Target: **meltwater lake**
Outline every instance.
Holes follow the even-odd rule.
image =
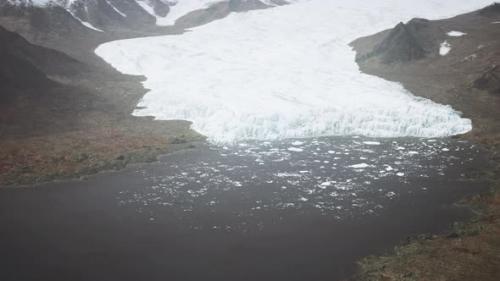
[[[463,197],[483,191],[486,184],[470,178],[486,165],[485,156],[475,145],[462,140],[449,138],[423,139],[419,138],[375,139],[360,137],[332,137],[268,142],[240,142],[231,146],[204,144],[190,150],[164,155],[158,163],[131,166],[122,171],[103,173],[82,181],[57,182],[34,187],[0,189],[0,221],[5,227],[0,230],[1,267],[0,280],[332,280],[342,280],[354,273],[357,260],[369,254],[380,254],[413,235],[446,231],[455,220],[464,219],[471,215],[469,210],[453,205]]]

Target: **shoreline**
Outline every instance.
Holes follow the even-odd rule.
[[[147,121],[145,123],[122,127],[118,131],[111,128],[103,128],[73,131],[51,135],[28,137],[20,139],[2,140],[0,150],[0,188],[12,188],[33,186],[56,181],[73,180],[109,171],[119,171],[131,164],[149,163],[157,161],[160,156],[175,151],[192,148],[207,139],[193,130],[189,129],[188,122],[178,121],[167,122],[157,121]],[[141,124],[146,127],[138,129]]]
[[[478,81],[485,81],[489,74],[487,66],[496,62],[499,58],[495,51],[499,45],[497,33],[498,29],[492,28],[490,15],[498,17],[497,3],[480,10],[448,19],[430,21],[423,19],[415,19],[379,33],[358,39],[351,44],[357,52],[357,61],[361,72],[400,83],[416,96],[424,97],[439,103],[449,104],[473,121],[474,129],[461,137],[476,144],[486,151],[490,165],[476,178],[487,182],[488,191],[462,200],[458,203],[472,209],[475,214],[470,220],[456,223],[446,234],[436,235],[420,235],[398,245],[381,255],[370,256],[358,261],[358,274],[352,278],[359,281],[461,280],[475,280],[490,281],[497,280],[500,275],[500,155],[499,113],[493,109],[498,102],[493,83],[484,88],[476,88]],[[439,50],[439,43],[445,39],[454,44],[451,54],[445,55],[435,55],[433,50]],[[463,30],[466,35],[461,38],[442,38],[446,30]],[[419,45],[435,47],[427,49],[425,56],[413,57],[415,53],[407,54]],[[406,50],[402,46],[410,46]]]

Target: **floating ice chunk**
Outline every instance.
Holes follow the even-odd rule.
[[[374,146],[381,145],[381,143],[376,141],[364,141],[363,143],[366,145],[370,145]]]
[[[404,177],[405,175],[406,174],[402,172],[398,172],[396,175],[399,177]]]
[[[329,182],[324,182],[320,184],[320,188],[325,189],[333,184],[332,182],[328,181]]]
[[[349,190],[349,188],[345,186],[341,185],[337,185],[335,188],[338,190],[340,190],[344,191]]]
[[[359,163],[361,164],[350,165],[349,167],[356,169],[364,169],[372,166],[366,163]]]
[[[448,36],[453,37],[461,37],[466,35],[468,34],[463,32],[457,31],[451,31],[447,33]]]
[[[448,148],[442,148],[441,150],[444,152],[448,152],[451,150]]]
[[[304,144],[304,142],[300,141],[295,141],[291,144],[294,146],[300,146]]]
[[[301,148],[294,147],[290,147],[289,146],[288,151],[295,152],[303,152],[303,149]]]
[[[392,192],[387,192],[385,196],[392,199],[393,198],[396,196],[396,193],[391,191]]]
[[[420,153],[416,151],[410,151],[409,150],[408,155],[417,155]]]
[[[447,41],[443,41],[445,42],[441,43],[439,53],[441,56],[445,56],[448,55],[451,50],[451,43],[450,45]]]
[[[288,173],[284,172],[286,173],[276,173],[275,176],[279,178],[286,178],[290,177],[294,178],[298,178],[302,177],[302,175],[297,173]]]

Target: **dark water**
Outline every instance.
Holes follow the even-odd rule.
[[[229,147],[204,147],[163,157],[160,163],[129,167],[125,171],[101,174],[84,181],[54,183],[32,188],[0,190],[0,281],[42,280],[121,280],[217,280],[222,281],[339,280],[353,274],[356,260],[369,254],[381,253],[412,234],[444,231],[451,222],[469,216],[468,210],[453,207],[453,203],[467,195],[480,192],[484,187],[483,183],[467,180],[469,174],[484,166],[484,159],[477,148],[466,142],[449,139],[426,140],[418,139],[402,139],[368,140],[360,138],[326,138],[295,141],[244,143]]]

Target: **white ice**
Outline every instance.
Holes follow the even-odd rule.
[[[368,145],[377,146],[375,145],[379,145],[382,143],[375,141],[364,141],[363,144]]]
[[[80,24],[82,24],[86,27],[93,30],[100,32],[104,32],[104,31],[94,26],[88,22],[84,21],[80,19],[74,15],[73,15],[75,19],[76,19],[82,23]]]
[[[106,1],[109,6],[113,8],[114,11],[123,17],[127,17],[127,15],[114,6],[111,2],[107,1]]]
[[[441,56],[445,56],[448,55],[451,50],[451,44],[446,41],[445,41],[441,43],[439,52]]]
[[[366,163],[362,163],[358,164],[350,165],[349,167],[356,169],[364,169],[369,167],[372,166]]]
[[[228,142],[245,139],[297,138],[328,135],[362,135],[376,137],[396,137],[405,136],[438,137],[463,133],[472,129],[470,120],[461,118],[452,108],[413,96],[400,85],[361,73],[354,60],[355,54],[348,45],[353,39],[374,33],[415,17],[435,19],[451,16],[486,6],[491,1],[440,0],[411,1],[407,0],[337,1],[331,0],[300,0],[293,4],[267,9],[229,15],[224,19],[199,27],[181,35],[152,37],[111,42],[100,46],[95,52],[123,73],[147,76],[144,87],[151,89],[142,100],[134,114],[140,116],[153,116],[159,119],[183,119],[193,121],[193,128],[206,135],[214,142]]]
[[[461,37],[466,35],[468,34],[463,32],[457,31],[451,31],[447,33],[448,36],[453,37]]]

